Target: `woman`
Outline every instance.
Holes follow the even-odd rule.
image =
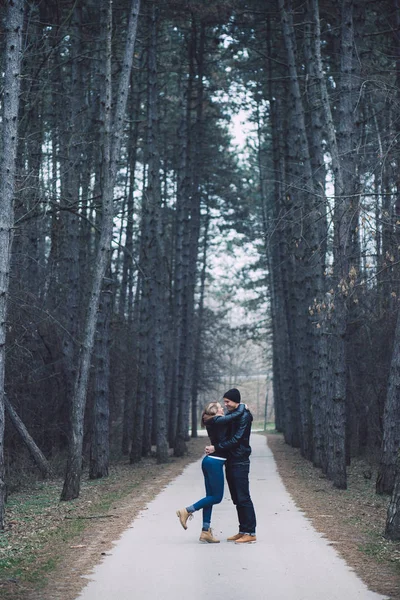
[[[187,530],[187,520],[193,518],[194,512],[203,509],[203,518],[202,531],[199,540],[204,543],[219,543],[218,539],[214,538],[211,528],[211,517],[213,505],[220,503],[223,497],[224,483],[224,477],[223,466],[226,461],[226,454],[222,451],[216,451],[212,454],[207,455],[203,458],[202,465],[202,469],[204,476],[206,492],[206,496],[194,504],[182,509],[179,509],[176,513],[183,528]],[[202,417],[202,422],[206,429],[212,444],[214,446],[226,438],[227,426],[229,422],[240,417],[246,408],[246,404],[239,404],[239,407],[231,413],[224,415],[224,410],[219,402],[211,402],[205,407]]]

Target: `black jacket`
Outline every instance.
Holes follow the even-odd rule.
[[[228,461],[231,462],[240,462],[247,461],[251,453],[251,448],[249,442],[253,418],[251,413],[249,410],[245,410],[241,413],[240,417],[229,422],[227,433],[224,439],[217,442],[217,444],[213,444],[215,447],[217,452],[227,453]],[[229,414],[228,416],[234,415],[238,409]]]
[[[245,404],[239,404],[238,408],[234,411],[223,416],[218,414],[206,422],[206,429],[212,444],[215,448],[215,452],[210,456],[215,456],[223,458],[227,458],[229,452],[218,448],[220,444],[227,440],[227,436],[229,431],[228,425],[235,421],[238,421],[245,411]]]

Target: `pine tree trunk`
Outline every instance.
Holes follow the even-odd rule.
[[[187,402],[187,411],[186,419],[188,431],[190,420],[190,409],[197,414],[197,405],[192,396],[196,340],[191,338],[191,332],[195,332],[195,295],[198,273],[198,267],[199,241],[201,225],[201,167],[204,161],[203,150],[204,127],[203,120],[204,86],[204,59],[206,35],[206,24],[201,23],[200,28],[198,46],[195,53],[197,66],[196,79],[196,118],[193,128],[193,141],[192,148],[193,152],[192,165],[192,186],[190,220],[190,250],[188,275],[189,273],[187,305],[188,314],[187,319],[187,331],[186,338],[187,342],[184,393],[184,398],[191,398],[191,403]],[[197,31],[196,22],[194,19],[194,34],[197,39]]]
[[[198,420],[198,393],[200,378],[202,341],[203,333],[204,304],[205,300],[205,286],[207,270],[207,254],[209,242],[209,235],[210,213],[208,205],[207,212],[204,228],[203,250],[202,257],[202,266],[200,278],[199,303],[193,329],[194,333],[193,339],[194,351],[193,373],[191,395],[192,393],[191,418],[191,438],[197,438]]]
[[[174,334],[173,344],[174,354],[172,369],[172,383],[170,409],[170,416],[169,439],[174,448],[174,456],[183,456],[187,450],[185,441],[187,434],[187,424],[185,419],[186,399],[184,395],[186,360],[186,339],[188,275],[190,246],[190,230],[191,156],[192,131],[191,122],[191,110],[194,80],[193,61],[193,29],[189,45],[189,61],[190,65],[185,100],[185,113],[182,117],[178,134],[180,157],[177,178],[176,227],[174,254],[173,324]]]
[[[328,475],[336,487],[343,489],[347,488],[346,465],[346,405],[347,383],[346,351],[347,297],[351,288],[352,274],[352,266],[350,262],[351,198],[355,191],[354,133],[355,105],[356,101],[353,78],[354,43],[353,0],[343,0],[341,19],[342,24],[340,96],[338,115],[338,125],[337,142],[331,148],[335,180],[335,207],[334,212],[333,279],[335,288],[334,305],[331,321],[331,332],[330,363],[331,371],[328,392],[328,401],[330,405],[328,412]]]
[[[41,82],[37,75],[37,63],[43,53],[41,42],[43,33],[37,6],[29,5],[27,18],[33,22],[29,30],[29,42],[30,50],[24,57],[24,76],[21,82],[19,117],[19,137],[20,141],[18,149],[17,168],[19,175],[24,183],[15,206],[16,234],[13,241],[12,264],[12,272],[10,280],[10,293],[27,300],[27,304],[31,307],[33,298],[39,299],[43,293],[44,247],[46,234],[45,229],[46,219],[40,218],[42,209],[42,185],[41,171],[43,160],[43,150],[45,126],[43,120],[45,101],[41,92]]]
[[[136,175],[139,129],[139,123],[142,94],[134,91],[134,85],[139,86],[142,81],[132,78],[131,85],[132,89],[130,109],[133,114],[134,123],[130,125],[128,154],[129,168],[129,177],[124,251],[122,262],[122,273],[118,305],[117,346],[117,359],[112,367],[113,377],[117,407],[117,413],[115,419],[116,442],[124,455],[130,455],[133,427],[134,405],[137,392],[137,347],[137,314],[138,302],[140,285],[137,284],[135,302],[134,298],[134,287],[135,273],[137,268],[134,262],[134,230],[135,210],[134,193],[136,182]]]
[[[164,264],[166,258],[164,248],[164,239],[165,229],[162,222],[161,205],[160,159],[158,142],[159,138],[157,63],[157,9],[154,5],[151,9],[149,26],[150,36],[150,44],[148,56],[149,90],[147,143],[148,155],[148,184],[147,195],[148,199],[151,242],[149,252],[152,262],[149,274],[150,298],[153,320],[152,338],[154,346],[154,357],[155,397],[154,409],[157,459],[159,463],[166,462],[168,458],[167,429],[167,404],[164,362],[164,331],[165,311],[164,313],[166,284],[165,277],[166,271]]]
[[[390,539],[396,541],[400,541],[400,450],[398,450],[396,464],[396,474],[392,496],[388,507],[385,534]]]
[[[11,403],[6,396],[4,396],[5,404],[5,409],[9,416],[12,423],[23,441],[44,478],[51,477],[53,473],[49,463],[46,458],[29,433],[27,429]]]
[[[149,271],[150,267],[148,247],[151,242],[148,212],[146,169],[144,164],[143,169],[143,183],[141,207],[139,258],[138,280],[136,294],[137,303],[135,309],[137,313],[137,343],[136,347],[137,365],[137,389],[133,419],[132,441],[130,453],[130,464],[136,463],[141,460],[144,434],[144,424],[145,416],[150,409],[149,375],[150,371],[150,334],[151,328],[150,305]]]
[[[325,115],[325,122],[335,184],[334,241],[333,253],[334,257],[333,273],[334,291],[326,302],[325,309],[330,318],[328,324],[324,326],[329,334],[330,343],[328,360],[329,364],[328,388],[326,408],[326,469],[328,476],[338,488],[346,488],[346,381],[347,377],[345,336],[347,323],[347,311],[346,298],[350,289],[352,271],[349,261],[349,233],[351,229],[350,200],[354,192],[354,139],[355,97],[352,78],[354,46],[352,4],[352,0],[342,0],[341,68],[338,134],[335,129],[321,61],[319,30],[315,37],[316,77],[319,83],[322,104]],[[318,0],[313,0],[314,27],[319,28],[319,15]]]
[[[81,8],[75,5],[72,16],[70,62],[70,71],[67,78],[63,79],[61,84],[64,93],[63,104],[59,103],[59,120],[64,120],[67,114],[66,125],[60,128],[59,142],[60,178],[62,204],[66,204],[66,210],[60,211],[59,236],[58,272],[59,280],[53,280],[52,298],[57,308],[57,316],[62,326],[62,336],[63,368],[68,404],[71,411],[75,379],[77,372],[77,354],[82,314],[81,310],[79,249],[80,237],[80,226],[78,213],[80,194],[82,127],[83,92],[83,79],[81,75],[82,35]],[[60,281],[64,282],[62,286],[58,285]]]
[[[137,393],[135,406],[131,448],[130,455],[130,464],[141,461],[144,433],[144,423],[145,417],[150,410],[150,397],[149,384],[150,378],[149,374],[150,352],[149,344],[150,338],[150,303],[148,278],[142,274],[139,278],[140,288],[140,296],[138,312],[138,339],[137,344],[138,370]],[[145,201],[143,198],[143,204],[141,228],[141,253],[140,268],[142,272],[146,273],[147,261],[145,262],[144,256],[145,252],[143,248],[145,244],[144,238],[146,238],[148,229],[147,218],[145,207]],[[145,198],[145,190],[142,197]]]
[[[132,438],[134,427],[134,422],[137,396],[138,392],[138,381],[139,377],[138,370],[139,359],[140,353],[138,336],[141,280],[140,272],[138,275],[136,284],[135,297],[133,293],[133,276],[132,269],[130,269],[129,282],[127,326],[127,344],[126,348],[127,356],[124,367],[125,371],[124,409],[123,414],[122,439],[121,443],[123,454],[129,455],[132,445]]]
[[[285,84],[279,83],[279,94],[274,93],[273,81],[275,74],[275,66],[277,62],[277,48],[273,41],[270,19],[267,23],[268,87],[268,96],[270,104],[271,133],[272,137],[272,156],[274,179],[274,194],[268,244],[271,263],[271,313],[273,333],[273,372],[274,402],[277,413],[277,426],[284,434],[285,440],[288,444],[296,447],[300,446],[299,437],[299,426],[297,417],[298,407],[295,395],[295,386],[294,371],[290,357],[290,352],[288,326],[289,312],[287,308],[288,294],[288,241],[290,234],[290,229],[286,223],[287,208],[285,202],[286,175],[285,170],[285,153],[284,142],[286,135],[284,128],[284,116],[286,112],[286,106],[284,100],[287,96]]]
[[[315,249],[314,265],[319,271],[319,275],[314,281],[314,302],[310,307],[311,324],[310,349],[309,356],[312,366],[311,402],[313,425],[313,451],[312,458],[314,466],[326,468],[325,429],[328,365],[328,339],[324,325],[326,314],[325,290],[324,286],[326,278],[323,274],[325,270],[328,234],[327,223],[327,201],[325,195],[325,181],[326,173],[324,157],[324,114],[321,99],[321,86],[319,85],[318,70],[320,63],[320,47],[321,43],[318,7],[309,2],[307,7],[304,44],[305,60],[308,75],[307,92],[311,125],[309,132],[312,171],[316,195],[315,200],[315,211],[317,223],[317,231],[318,245]]]
[[[203,92],[203,69],[205,34],[205,27],[202,23],[199,38],[199,46],[197,50],[197,23],[193,15],[190,41],[189,46],[189,79],[187,97],[187,161],[186,166],[188,193],[186,200],[187,206],[183,213],[187,221],[182,240],[182,293],[179,348],[178,393],[179,404],[177,433],[174,448],[174,456],[182,456],[186,451],[190,418],[190,404],[187,400],[191,394],[194,355],[191,340],[191,334],[194,316],[194,297],[197,278],[197,263],[200,226],[200,196],[199,181],[201,164]],[[195,80],[197,84],[196,122],[192,124],[191,111]],[[198,61],[198,73],[195,72],[195,55]]]
[[[13,210],[18,132],[18,117],[20,82],[21,56],[21,45],[24,11],[24,0],[7,1],[7,15],[5,23],[6,37],[5,41],[4,78],[4,93],[2,103],[2,153],[0,165],[0,220],[2,224],[0,231],[0,529],[4,528],[5,480],[4,455],[4,437],[5,413],[4,409],[5,355],[7,303],[8,299],[10,260],[12,242]]]
[[[315,14],[312,1],[308,0],[305,18],[304,53],[308,80],[306,86],[306,93],[308,102],[310,127],[307,128],[309,141],[310,155],[312,174],[316,196],[315,201],[316,214],[318,218],[317,230],[321,248],[319,254],[321,271],[325,272],[327,245],[327,211],[328,205],[325,193],[326,171],[324,152],[325,137],[324,114],[321,99],[321,91],[317,74],[319,59],[321,43],[319,14]]]
[[[288,324],[292,363],[296,371],[297,389],[300,419],[300,440],[302,455],[311,459],[313,452],[313,441],[312,434],[313,426],[310,400],[311,394],[312,357],[309,349],[319,341],[312,333],[312,324],[309,317],[309,310],[317,291],[321,288],[322,269],[318,259],[319,240],[317,226],[314,185],[308,140],[306,130],[305,115],[297,69],[296,59],[297,53],[291,0],[279,0],[283,34],[286,48],[289,73],[289,92],[290,96],[288,142],[287,147],[287,195],[292,229],[291,249],[291,288],[289,298],[289,315]],[[309,240],[307,246],[303,239]]]
[[[94,384],[93,388],[94,396],[93,419],[90,455],[89,472],[90,479],[96,479],[108,476],[110,447],[109,431],[110,403],[109,399],[110,395],[110,324],[112,308],[113,279],[109,268],[108,276],[104,281],[98,315],[94,356]]]
[[[400,199],[400,177],[399,170],[397,167],[395,182],[395,202],[391,209],[391,232],[392,230],[390,254],[392,258],[392,267],[393,287],[391,292],[395,291],[395,295],[390,294],[391,304],[395,311],[397,308],[398,298],[400,295]],[[400,100],[400,38],[397,32],[394,37],[395,41],[396,69],[396,90],[397,92],[396,101],[397,106]],[[398,33],[400,25],[400,4],[399,0],[394,0],[395,16],[395,29]],[[397,112],[395,109],[394,114],[395,114],[394,123],[396,139],[400,137],[400,125],[397,118]]]
[[[380,461],[376,485],[376,489],[377,493],[381,493],[391,494],[395,485],[396,467],[396,462],[400,447],[400,311],[398,311],[397,322],[394,341],[385,407],[383,423],[383,436]]]

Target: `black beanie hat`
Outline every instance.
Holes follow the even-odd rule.
[[[229,390],[223,395],[223,398],[226,398],[238,404],[239,404],[241,400],[241,396],[239,390],[235,388],[233,388]]]

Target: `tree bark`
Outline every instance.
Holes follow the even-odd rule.
[[[68,76],[62,79],[61,88],[65,94],[59,106],[59,123],[66,115],[66,127],[60,127],[59,142],[60,180],[62,203],[66,209],[59,213],[59,251],[58,258],[59,280],[53,279],[52,296],[62,328],[63,369],[68,408],[72,410],[72,399],[74,391],[74,382],[77,375],[77,359],[82,320],[81,287],[79,253],[80,231],[79,207],[81,167],[82,113],[84,100],[83,79],[81,71],[82,41],[82,13],[80,5],[73,8],[69,53],[70,57]],[[64,285],[59,285],[60,280]]]
[[[315,194],[310,153],[306,129],[305,114],[298,74],[296,41],[291,0],[279,0],[283,35],[286,48],[289,76],[289,98],[290,96],[286,172],[288,213],[291,222],[292,234],[290,251],[291,287],[289,298],[289,315],[288,324],[292,363],[295,367],[300,420],[300,441],[302,454],[308,458],[312,458],[312,417],[310,400],[311,394],[311,378],[313,365],[310,360],[310,348],[317,340],[313,335],[311,321],[309,317],[309,308],[321,287],[322,268],[319,259],[319,250],[318,223],[315,204]]]
[[[187,333],[185,337],[187,342],[185,378],[183,392],[184,398],[191,398],[191,404],[187,402],[186,425],[188,431],[190,419],[190,409],[197,413],[197,401],[195,401],[197,389],[193,397],[194,369],[196,339],[191,339],[189,332],[196,332],[195,317],[195,293],[198,275],[198,267],[199,241],[201,225],[201,202],[202,198],[201,185],[201,167],[204,161],[203,146],[204,130],[203,115],[204,93],[204,62],[206,35],[206,25],[201,22],[198,43],[196,50],[196,118],[193,129],[193,158],[191,162],[192,166],[192,185],[190,219],[190,249],[188,270],[187,319]],[[197,38],[197,26],[194,31]]]
[[[335,180],[334,233],[333,254],[333,280],[335,288],[334,303],[330,322],[331,326],[330,366],[331,370],[328,392],[328,401],[330,405],[328,416],[328,477],[332,479],[336,487],[343,489],[347,488],[346,463],[346,404],[347,382],[346,352],[347,298],[351,289],[353,268],[350,261],[351,199],[355,191],[355,140],[354,135],[356,102],[353,75],[354,45],[353,0],[343,0],[341,16],[341,45],[339,118],[336,142],[330,147]]]
[[[186,146],[185,182],[187,186],[185,202],[182,212],[182,219],[180,225],[186,221],[183,231],[180,262],[182,273],[180,307],[182,312],[178,319],[180,324],[179,331],[179,352],[177,388],[178,394],[178,422],[174,450],[174,456],[181,456],[187,451],[186,442],[188,435],[190,416],[190,404],[187,400],[191,394],[191,386],[194,354],[190,336],[193,327],[195,286],[197,281],[197,259],[201,219],[200,214],[201,197],[199,184],[200,180],[203,116],[203,78],[205,35],[205,25],[201,24],[200,36],[198,36],[196,18],[193,14],[189,48],[189,77],[187,94],[186,117],[186,131],[187,135]],[[195,81],[197,82],[197,90],[196,119],[193,125],[191,116]],[[198,62],[197,74],[195,67],[195,59],[196,55]]]
[[[113,279],[109,268],[108,276],[104,281],[98,315],[94,357],[94,383],[93,387],[94,397],[93,417],[89,472],[90,479],[96,479],[108,476],[110,447],[109,431],[110,403],[110,324],[112,309]]]
[[[318,6],[309,2],[307,7],[304,44],[306,64],[308,79],[306,86],[311,125],[309,132],[312,170],[315,194],[315,206],[317,225],[318,248],[315,248],[315,257],[318,261],[320,271],[319,276],[316,280],[314,302],[309,308],[311,324],[311,329],[309,357],[312,365],[311,407],[313,428],[312,459],[314,466],[321,467],[326,470],[325,425],[328,367],[328,337],[323,323],[326,317],[325,286],[326,277],[322,277],[325,271],[328,235],[327,220],[327,200],[325,194],[325,185],[326,171],[324,157],[324,138],[325,134],[323,106],[321,100],[321,88],[317,72],[321,62],[320,51],[321,42]]]
[[[383,428],[383,436],[380,461],[376,485],[376,489],[377,493],[382,493],[391,494],[395,485],[396,467],[396,463],[400,447],[400,311],[398,311],[397,322],[390,369],[387,394],[384,413]]]
[[[326,409],[326,447],[327,473],[336,487],[345,489],[347,485],[346,476],[346,380],[347,376],[346,361],[346,345],[345,338],[347,322],[347,311],[346,298],[350,289],[352,273],[349,252],[351,224],[351,198],[354,191],[354,117],[355,106],[353,74],[354,33],[353,26],[353,0],[343,0],[342,5],[341,54],[339,116],[338,132],[336,133],[322,66],[320,47],[318,0],[313,0],[314,25],[318,30],[315,40],[316,76],[319,83],[334,178],[335,192],[333,266],[334,293],[326,303],[325,309],[330,320],[326,327],[330,342],[329,364],[330,368]]]
[[[143,165],[143,183],[141,207],[140,241],[139,250],[139,267],[136,297],[138,320],[136,353],[137,357],[137,390],[134,413],[130,462],[132,464],[141,460],[144,434],[144,423],[145,415],[150,408],[150,392],[149,388],[150,340],[151,323],[150,310],[150,293],[148,272],[150,267],[148,251],[150,240],[150,233],[147,202],[147,191],[146,166]]]
[[[4,396],[5,404],[5,409],[9,416],[12,423],[19,434],[22,440],[28,449],[32,457],[44,478],[51,477],[53,473],[50,465],[46,458],[29,433],[27,429],[6,395]]]
[[[392,496],[388,507],[385,534],[389,539],[396,541],[400,541],[400,450],[398,450],[396,464],[396,474]]]
[[[144,274],[139,276],[140,294],[138,313],[138,330],[137,353],[138,366],[137,393],[135,405],[130,457],[131,464],[141,461],[142,453],[144,431],[144,424],[145,416],[150,409],[149,371],[150,337],[150,308],[149,287],[147,278]],[[140,265],[141,269],[145,268],[146,260],[144,249],[148,226],[146,212],[144,208],[145,201],[143,200],[142,220],[141,225],[141,255]]]
[[[185,427],[183,390],[184,388],[186,358],[185,354],[187,273],[190,229],[190,211],[189,206],[190,186],[191,134],[191,110],[193,90],[193,28],[189,44],[189,69],[187,86],[181,98],[181,114],[177,133],[179,157],[179,162],[177,172],[177,190],[176,194],[174,256],[173,321],[173,352],[170,405],[169,442],[174,448],[174,454],[181,457],[187,450],[185,440],[186,436]]]
[[[4,72],[4,92],[2,104],[2,155],[0,165],[0,317],[0,529],[4,528],[5,479],[4,456],[4,416],[5,394],[4,390],[5,376],[5,353],[7,308],[8,300],[10,258],[12,242],[13,214],[13,204],[15,184],[17,146],[18,140],[18,118],[21,60],[21,46],[24,11],[24,0],[8,0],[7,6]]]
[[[207,255],[209,243],[210,210],[207,205],[207,213],[204,228],[204,234],[202,258],[202,266],[200,278],[199,303],[193,329],[194,333],[194,353],[193,376],[192,388],[191,392],[192,396],[191,415],[191,438],[198,438],[197,432],[198,426],[198,393],[200,378],[200,372],[202,365],[202,347],[203,327],[205,296],[205,286],[207,270]]]
[[[165,278],[166,270],[164,265],[166,258],[164,248],[165,229],[162,222],[160,166],[159,141],[158,96],[157,63],[157,20],[158,12],[155,4],[151,8],[149,24],[150,42],[148,57],[149,89],[147,142],[148,158],[148,186],[147,191],[151,242],[148,250],[151,258],[151,269],[149,273],[150,299],[153,318],[153,328],[152,335],[154,354],[155,399],[153,412],[155,421],[156,445],[157,461],[161,463],[168,461],[167,424],[167,403],[164,362],[164,347],[165,297],[166,283]]]
[[[270,111],[272,146],[272,165],[274,176],[274,194],[271,211],[272,215],[269,225],[267,245],[270,260],[271,302],[271,311],[273,343],[273,378],[274,398],[277,414],[277,426],[284,434],[286,443],[295,447],[300,445],[299,437],[298,406],[295,391],[296,384],[290,356],[290,348],[288,328],[289,312],[287,308],[289,286],[288,281],[288,241],[290,237],[291,229],[287,219],[287,209],[285,200],[286,178],[286,173],[284,141],[286,137],[284,126],[284,116],[287,112],[285,101],[287,96],[286,87],[281,76],[277,94],[273,85],[278,59],[278,45],[274,43],[270,18],[267,22],[268,86],[268,98],[270,105]]]

